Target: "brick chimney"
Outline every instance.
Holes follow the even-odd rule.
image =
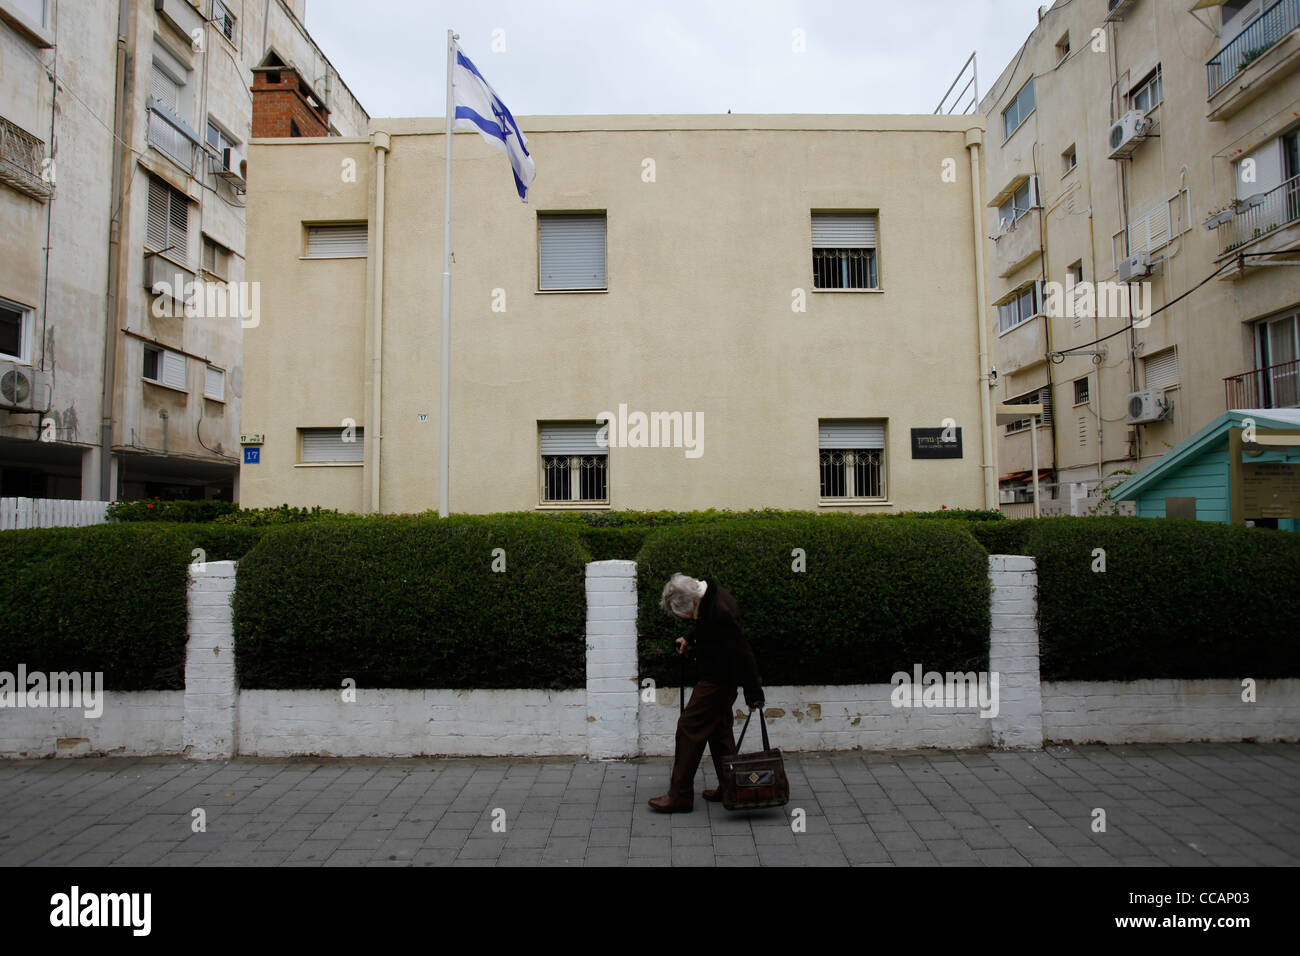
[[[286,64],[272,51],[260,66],[254,68],[252,130],[252,138],[329,137],[329,111],[309,85],[294,68]]]

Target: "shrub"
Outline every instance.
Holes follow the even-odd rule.
[[[673,619],[658,608],[663,585],[674,572],[713,577],[736,597],[762,679],[771,684],[832,684],[888,682],[892,674],[920,663],[928,670],[981,670],[987,666],[989,614],[987,556],[961,522],[894,518],[876,520],[847,514],[746,521],[720,521],[654,531],[638,556],[639,620],[641,674],[674,687],[680,676],[671,641],[687,632],[690,624]],[[792,571],[793,548],[804,548],[807,571]]]
[[[999,521],[987,521],[970,524],[969,530],[986,549],[989,554],[1005,554],[1022,555],[1027,554],[1027,541],[1029,532],[1035,520],[1042,519],[1014,519]]]
[[[129,524],[76,528],[23,530],[0,533],[0,670],[14,672],[19,663],[30,671],[102,671],[106,690],[183,689],[187,631],[186,583],[189,548],[172,526]]]
[[[315,506],[310,508],[300,507],[291,507],[285,503],[277,507],[270,507],[258,509],[236,509],[215,518],[216,523],[222,524],[257,527],[276,525],[327,518],[356,519],[363,516]]]
[[[446,518],[412,517],[298,522],[271,529],[241,563],[233,607],[240,686],[254,688],[339,688],[346,677],[370,688],[569,688],[585,686],[585,552],[573,525],[530,517],[475,516]],[[491,569],[495,548],[505,549],[505,572]]]
[[[106,513],[110,519],[122,522],[141,522],[145,521],[168,522],[207,522],[237,511],[239,506],[230,502],[201,500],[155,501],[110,502]]]
[[[1296,582],[1300,580],[1300,534],[1187,520],[1122,517],[1070,518],[1038,519],[1028,531],[1028,549],[1038,562],[1041,673],[1045,680],[1130,680],[1152,678],[1267,678],[1300,676],[1300,603],[1296,599]],[[1092,570],[1098,547],[1105,551],[1105,572]]]

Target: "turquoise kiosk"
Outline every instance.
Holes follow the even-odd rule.
[[[1300,531],[1300,408],[1229,410],[1160,458],[1156,463],[1114,489],[1112,499],[1135,502],[1138,517],[1177,517]]]

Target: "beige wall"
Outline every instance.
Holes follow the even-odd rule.
[[[450,510],[482,512],[535,508],[539,502],[538,421],[589,420],[606,410],[702,412],[705,454],[689,460],[682,449],[612,448],[609,455],[611,508],[818,507],[818,418],[887,418],[888,510],[982,506],[973,232],[965,117],[521,117],[539,172],[527,206],[516,199],[505,159],[474,134],[456,136]],[[297,467],[297,429],[356,420],[372,444],[377,430],[366,418],[365,311],[375,292],[363,260],[300,261],[303,222],[365,218],[374,224],[373,149],[350,141],[254,141],[250,151],[249,241],[251,277],[263,281],[265,321],[246,333],[246,387],[241,431],[266,434],[261,464],[242,467],[241,488],[245,505],[314,504],[365,511],[368,477],[357,467]],[[420,511],[438,506],[439,338],[443,161],[441,119],[373,121],[373,128],[393,134],[387,159],[383,321],[382,511]],[[541,211],[607,210],[607,293],[538,293],[537,216]],[[879,210],[881,292],[813,292],[809,217],[812,209]],[[964,459],[912,461],[909,428],[940,425],[948,417],[963,428]],[[357,182],[342,182],[341,162],[358,158]],[[806,313],[791,311],[795,288],[805,289]],[[942,181],[944,160],[952,159],[957,181]],[[646,158],[655,162],[655,182],[641,179]],[[491,310],[497,289],[505,292],[506,312]]]
[[[997,274],[998,247],[1025,239],[1020,235],[989,241],[989,295],[991,302],[1035,276],[1063,283],[1068,265],[1082,259],[1085,281],[1117,281],[1112,237],[1148,208],[1186,188],[1190,216],[1174,220],[1174,240],[1152,254],[1162,262],[1149,280],[1153,309],[1171,302],[1219,268],[1220,236],[1200,224],[1234,195],[1232,160],[1294,122],[1300,112],[1300,56],[1292,52],[1300,41],[1295,32],[1283,46],[1284,62],[1263,77],[1248,76],[1258,95],[1230,116],[1209,119],[1207,95],[1206,63],[1240,28],[1231,26],[1220,39],[1186,12],[1187,4],[1137,2],[1118,20],[1105,24],[1107,0],[1056,2],[982,102],[990,129],[986,192],[991,199],[1018,174],[1039,173],[1043,229],[1030,232],[1038,253],[1008,277]],[[1300,277],[1294,267],[1256,267],[1243,278],[1218,278],[1153,318],[1148,327],[1134,332],[1135,370],[1127,333],[1108,339],[1099,371],[1090,355],[1071,355],[1057,366],[1046,362],[1046,351],[1082,346],[1128,325],[1123,319],[1062,317],[1047,321],[1041,318],[998,335],[996,309],[989,309],[995,362],[1002,376],[999,399],[1054,380],[1056,465],[1062,481],[1096,482],[1100,474],[1146,466],[1225,410],[1223,378],[1255,368],[1250,322],[1300,303]],[[1113,87],[1120,98],[1159,63],[1165,101],[1151,113],[1158,132],[1123,163],[1107,158]],[[1127,393],[1146,386],[1141,359],[1173,346],[1179,350],[1180,383],[1168,393],[1175,406],[1171,418],[1158,424],[1127,426],[1124,420]],[[1004,143],[1001,113],[1030,76],[1035,75],[1036,112]],[[997,439],[1000,475],[1029,468],[1029,435],[1022,433]],[[1296,246],[1300,230],[1294,225],[1245,251]],[[1090,402],[1074,408],[1073,380],[1090,374]],[[1041,461],[1052,464],[1053,428],[1039,431]],[[1075,142],[1079,166],[1064,175],[1061,152]],[[1072,54],[1060,64],[1055,44],[1068,30]],[[1198,12],[1213,28],[1220,28],[1219,10]],[[997,212],[990,208],[985,234],[997,233]],[[1103,29],[1104,50],[1093,50],[1092,30]]]

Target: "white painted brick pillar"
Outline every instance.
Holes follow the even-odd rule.
[[[237,696],[231,599],[235,589],[235,561],[221,561],[189,565],[188,605],[188,638],[186,656],[183,743],[187,755],[198,758],[216,758],[234,756],[237,746]]]
[[[1035,559],[1029,556],[989,555],[989,577],[992,584],[989,670],[999,675],[999,710],[997,716],[990,718],[993,746],[1005,749],[1041,749],[1043,744],[1042,719],[1042,701],[1039,662],[1039,640],[1037,618],[1037,576]]]
[[[586,595],[587,601],[586,648],[588,757],[594,759],[636,756],[638,749],[638,688],[636,564],[632,561],[610,560],[589,563],[586,567]]]

